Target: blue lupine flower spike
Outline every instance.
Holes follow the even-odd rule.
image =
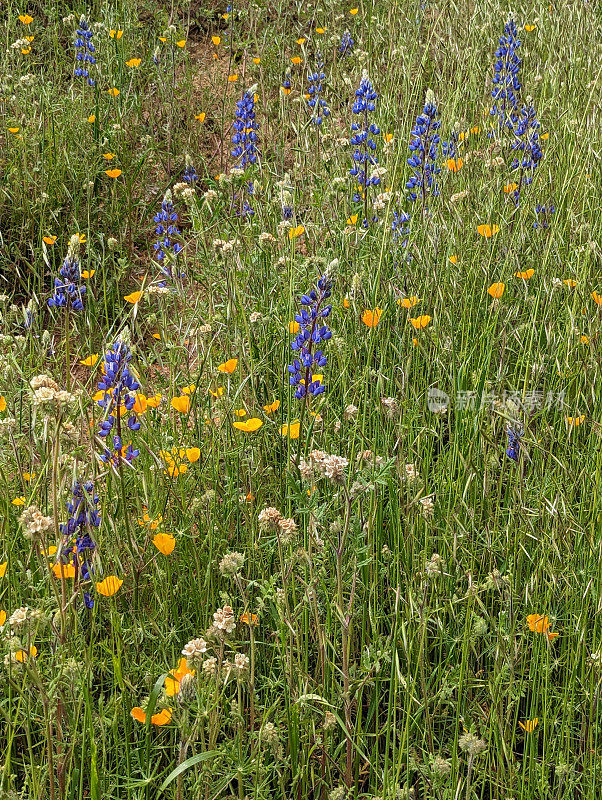
[[[198,175],[195,168],[191,157],[187,154],[185,158],[185,169],[183,175],[183,180],[188,183],[191,187],[195,188],[198,180]]]
[[[355,93],[355,101],[352,109],[353,113],[361,117],[361,122],[351,124],[352,133],[350,143],[355,149],[352,155],[354,163],[349,175],[357,182],[357,188],[353,194],[353,201],[357,203],[363,203],[364,211],[363,227],[367,228],[369,224],[368,217],[368,194],[370,186],[376,186],[380,184],[380,178],[378,170],[378,160],[375,153],[376,149],[376,142],[372,137],[379,134],[380,130],[376,124],[369,122],[369,114],[375,111],[378,94],[374,90],[366,70],[364,70],[359,86]],[[372,221],[377,221],[377,216],[372,216]]]
[[[508,445],[506,452],[507,457],[516,462],[518,462],[519,458],[520,448],[522,433],[518,428],[507,427]]]
[[[237,166],[243,171],[257,163],[258,152],[257,148],[258,138],[257,131],[258,127],[255,111],[255,95],[254,86],[244,93],[242,97],[236,104],[235,119],[233,125],[234,133],[231,140],[234,146],[231,151],[232,156],[237,160]],[[252,217],[255,213],[248,200],[243,199],[237,213],[244,218]],[[253,195],[253,183],[249,182],[246,190],[249,195]]]
[[[67,255],[59,272],[59,276],[54,279],[54,292],[48,300],[48,306],[52,308],[66,308],[75,311],[82,311],[86,289],[82,282],[79,255],[80,240],[79,235],[75,234],[70,238]]]
[[[414,203],[419,196],[424,210],[427,206],[428,195],[435,197],[439,192],[435,177],[441,172],[437,162],[440,137],[438,132],[441,126],[434,94],[431,90],[427,90],[423,111],[417,118],[416,123],[411,132],[409,147],[411,154],[407,161],[413,172],[406,184],[408,191],[408,199]]]
[[[504,33],[499,40],[499,45],[495,53],[496,59],[494,69],[492,96],[494,102],[491,111],[491,115],[497,117],[498,129],[498,135],[507,129],[512,130],[518,118],[518,111],[521,86],[520,79],[521,60],[518,55],[518,49],[521,43],[517,36],[517,29],[514,21],[511,17],[504,27]]]
[[[309,71],[308,78],[308,88],[307,93],[308,97],[307,104],[312,114],[312,122],[318,126],[322,124],[324,117],[330,116],[330,110],[326,102],[322,96],[323,82],[325,80],[324,63],[321,54],[317,51],[316,58],[316,68],[314,72]]]
[[[57,563],[63,567],[71,563],[82,580],[91,580],[94,571],[91,561],[96,545],[93,536],[93,529],[99,527],[101,522],[100,514],[98,510],[99,498],[95,491],[93,482],[77,480],[73,485],[71,491],[71,498],[66,505],[69,516],[68,521],[60,525],[60,530],[62,537]],[[95,603],[88,592],[84,592],[84,600],[86,607],[91,609]]]
[[[129,431],[138,431],[141,426],[133,409],[136,401],[135,392],[141,387],[128,368],[133,355],[128,346],[121,342],[115,342],[105,354],[103,376],[98,385],[99,390],[104,392],[104,397],[97,402],[106,412],[105,420],[100,423],[99,437],[106,439],[112,434],[112,451],[106,448],[101,456],[101,460],[116,469],[123,463],[130,464],[139,454],[139,450],[133,448],[131,444],[124,446],[122,440],[122,430],[124,420]]]
[[[321,349],[315,349],[320,343],[328,341],[333,335],[324,322],[331,312],[332,306],[326,302],[332,293],[332,283],[327,273],[318,280],[315,288],[301,297],[302,308],[294,319],[299,325],[299,330],[290,347],[295,354],[294,360],[288,367],[290,385],[295,387],[295,398],[302,399],[309,395],[315,397],[325,392],[325,387],[320,379],[313,374],[327,365],[327,358]]]
[[[340,41],[338,49],[339,54],[344,58],[346,58],[352,55],[354,47],[354,42],[349,31],[343,33]]]
[[[82,16],[79,21],[79,25],[76,31],[77,37],[74,42],[76,53],[77,66],[74,70],[74,76],[85,78],[90,87],[95,87],[95,82],[91,77],[89,71],[89,66],[96,64],[95,53],[95,48],[92,40],[93,34],[87,23],[86,19]]]
[[[532,183],[534,172],[543,156],[539,141],[540,124],[536,117],[535,109],[530,105],[522,108],[515,124],[514,133],[514,140],[512,144],[512,149],[516,153],[510,169],[520,172],[517,187],[513,194],[516,205],[519,204],[521,191],[523,187]]]
[[[256,121],[254,93],[248,90],[236,104],[235,119],[233,125],[234,133],[232,137],[233,148],[231,154],[238,162],[237,166],[244,170],[247,166],[255,164],[257,160],[257,143],[258,139],[257,132],[258,125]]]
[[[155,257],[163,274],[170,279],[179,274],[181,278],[185,277],[183,272],[174,271],[174,266],[177,266],[179,254],[183,251],[182,243],[176,240],[182,234],[177,226],[178,216],[173,204],[170,189],[165,194],[160,211],[155,215],[154,220],[156,224],[155,232],[158,238],[154,245]]]

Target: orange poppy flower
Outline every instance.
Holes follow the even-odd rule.
[[[280,433],[283,437],[287,437],[291,439],[298,439],[300,434],[300,420],[295,420],[289,424],[285,424],[280,427]]]
[[[218,371],[223,373],[232,374],[235,370],[237,366],[238,362],[238,358],[233,358],[221,364],[217,367]]]
[[[420,330],[426,328],[431,321],[431,316],[427,315],[422,315],[418,317],[410,319],[410,322],[416,330]]]
[[[263,424],[261,420],[257,418],[251,418],[243,422],[234,422],[233,427],[241,431],[246,432],[254,432],[258,430]]]
[[[372,328],[376,327],[379,324],[383,311],[381,308],[377,307],[372,310],[364,310],[362,317],[362,321],[367,327]]]
[[[119,590],[124,581],[116,576],[108,576],[102,581],[96,583],[96,589],[99,594],[109,597],[115,595]]]
[[[556,638],[559,634],[557,633],[549,632],[550,625],[548,616],[536,614],[527,615],[527,621],[530,631],[545,634],[550,641]]]
[[[416,296],[400,298],[397,301],[398,305],[402,306],[404,308],[409,309],[415,306],[420,302],[420,298]]]
[[[169,555],[173,552],[176,542],[174,536],[168,533],[157,533],[152,540],[155,547],[164,555]]]
[[[199,447],[195,447],[185,449],[186,457],[190,463],[194,463],[199,460],[201,452]]]
[[[160,514],[156,519],[151,519],[147,511],[145,509],[142,519],[138,519],[137,521],[140,526],[144,526],[148,527],[152,530],[155,530],[164,518]]]
[[[190,397],[186,395],[176,397],[172,398],[170,402],[171,406],[177,411],[184,414],[189,412],[190,406]]]
[[[164,709],[161,711],[151,716],[150,720],[153,725],[160,726],[166,725],[170,722],[172,713],[170,709]],[[143,724],[146,724],[146,713],[141,707],[134,707],[131,711],[131,716],[137,721]]]
[[[138,414],[142,414],[146,413],[148,406],[148,400],[144,394],[138,393],[135,397],[135,402],[132,410]]]
[[[272,413],[278,410],[281,404],[280,400],[275,400],[273,403],[266,405],[263,406],[263,409],[267,414]]]
[[[505,289],[505,284],[502,282],[496,282],[491,285],[487,290],[488,294],[495,299],[500,299],[504,293]]]
[[[23,664],[29,656],[35,658],[38,652],[36,647],[32,645],[29,649],[29,653],[23,649],[19,650],[15,653],[15,660]]]
[[[140,291],[136,291],[124,297],[124,298],[128,303],[135,304],[139,302],[144,292]]]
[[[533,268],[529,268],[528,270],[515,273],[515,277],[525,280],[529,280],[534,274],[534,270]]]
[[[186,675],[190,675],[194,676],[195,671],[188,668],[186,658],[181,658],[177,668],[170,671],[165,680],[165,689],[167,696],[173,696],[178,694],[180,690],[180,684],[182,680]]]
[[[495,235],[500,229],[498,225],[482,224],[477,226],[477,230],[480,235],[487,239]]]
[[[455,159],[447,159],[446,164],[449,171],[456,173],[462,168],[464,161],[460,158]]]
[[[99,353],[93,354],[79,361],[80,365],[92,367],[98,362],[99,358]]]
[[[52,566],[52,571],[57,578],[75,578],[76,573],[74,565],[70,563],[64,564],[57,563]]]

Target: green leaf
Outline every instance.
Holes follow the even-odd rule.
[[[173,770],[164,781],[159,788],[160,792],[164,791],[176,778],[191,767],[197,764],[208,760],[217,755],[219,751],[212,750],[214,751],[207,751],[196,755],[189,758]]]

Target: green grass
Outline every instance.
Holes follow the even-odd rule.
[[[601,402],[602,320],[600,124],[600,12],[594,2],[530,3],[513,7],[520,38],[522,99],[531,96],[541,125],[543,158],[517,207],[502,187],[516,179],[509,144],[489,135],[494,53],[511,7],[505,2],[362,3],[286,4],[248,3],[224,19],[225,7],[179,2],[165,6],[141,0],[79,4],[33,0],[28,9],[6,2],[0,61],[0,393],[7,403],[0,416],[0,605],[8,617],[27,605],[28,621],[1,628],[0,796],[58,800],[226,798],[513,800],[597,798],[600,775],[602,436]],[[140,416],[141,428],[122,437],[141,451],[131,467],[107,468],[96,433],[105,413],[94,400],[105,352],[118,339],[129,344],[141,394],[162,400]],[[328,267],[333,283],[323,394],[305,405],[288,386],[292,321],[300,300]],[[444,141],[456,130],[470,132],[460,146],[463,168],[451,173],[440,155],[439,193],[424,210],[406,199],[408,140],[429,88],[435,93]],[[382,168],[380,220],[362,231],[363,209],[352,202],[351,104],[365,67],[379,96],[373,118],[380,128],[376,153]],[[51,570],[75,479],[93,480],[101,514],[90,580],[56,577]],[[155,217],[169,188],[179,216],[182,273],[162,295],[146,291],[161,277],[153,252]],[[92,273],[81,313],[49,309],[47,302],[73,233],[82,233],[81,269]],[[244,177],[231,176],[234,103],[254,85],[260,156]],[[166,679],[188,641],[205,636],[216,610],[230,604],[238,625],[228,636],[213,639],[176,696],[166,696]],[[73,77],[75,21],[62,19],[72,13],[92,23],[98,65],[94,89]],[[325,61],[324,95],[332,111],[317,133],[303,97],[318,47]],[[302,477],[297,466],[315,449],[348,458],[344,482]],[[67,405],[33,403],[32,379],[43,373],[77,396]],[[259,526],[259,513],[272,506],[299,527],[291,539]],[[411,212],[407,248],[391,248],[391,221],[396,210]],[[28,536],[18,517],[33,504],[51,519],[44,533]],[[178,189],[188,153],[199,176],[196,194],[187,200]],[[507,426],[524,429],[518,463],[506,457]],[[254,183],[252,220],[235,215],[247,181]],[[233,550],[246,556],[234,578],[222,573],[220,561]],[[536,203],[556,206],[548,229],[534,229]],[[174,535],[175,550],[164,556],[151,541],[158,531]],[[99,594],[95,584],[110,575],[124,581],[113,597]],[[344,60],[336,50],[345,29],[355,40],[355,54]],[[169,402],[194,383],[188,412],[177,412]],[[433,388],[450,395],[443,414],[428,408]],[[173,448],[188,470],[173,477],[164,453]],[[534,614],[548,617],[553,639],[526,622]],[[253,417],[264,423],[255,433],[237,430],[232,423]],[[374,329],[362,323],[363,312],[380,308],[383,315]],[[250,660],[240,676],[228,664],[238,655]],[[170,723],[157,727],[149,718],[170,708]],[[500,226],[489,240],[476,232],[482,223]],[[282,435],[280,427],[298,422],[299,439]],[[213,656],[221,666],[217,680],[203,664]],[[34,35],[27,55],[11,44]],[[506,289],[497,301],[486,290],[501,281]],[[217,369],[231,357],[239,360],[231,375]],[[291,222],[282,223],[282,201],[294,208]],[[419,331],[409,323],[422,314],[432,319]],[[396,301],[413,295],[421,301],[407,310]],[[143,287],[144,295],[135,306],[123,299]],[[146,711],[147,723],[131,717],[136,706]],[[214,240],[236,241],[222,254]],[[99,353],[93,367],[79,362]],[[239,617],[258,615],[253,627]]]

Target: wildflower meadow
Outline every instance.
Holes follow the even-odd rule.
[[[364,0],[286,3],[179,0],[2,0],[0,12],[0,764],[0,800],[553,800],[598,798],[602,785],[602,195],[602,13],[596,0],[509,3],[505,0]]]

